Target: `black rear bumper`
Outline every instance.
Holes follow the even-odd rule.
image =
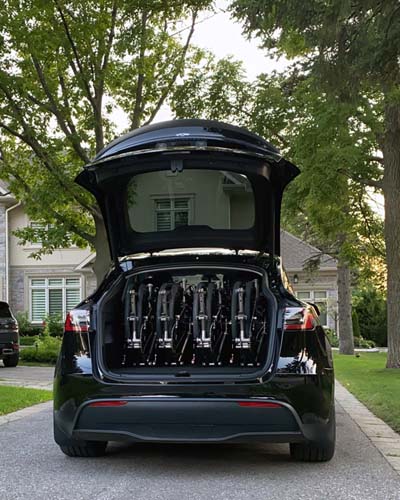
[[[111,441],[193,443],[201,442],[206,443],[245,442],[253,441],[264,442],[299,442],[307,440],[318,441],[328,428],[328,422],[308,424],[303,423],[292,406],[284,402],[262,398],[239,400],[233,399],[155,398],[133,398],[112,401],[123,401],[124,406],[92,406],[105,400],[90,401],[82,405],[77,412],[69,439],[92,441]],[[56,433],[57,444],[63,444],[63,433]]]

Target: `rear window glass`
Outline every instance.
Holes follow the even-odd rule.
[[[0,303],[0,317],[3,318],[9,318],[11,317],[11,313],[8,304],[4,303]]]
[[[205,226],[212,229],[250,229],[254,224],[254,196],[251,184],[246,176],[238,173],[214,170],[188,169],[180,172],[164,171],[151,172],[134,176],[127,186],[127,205],[130,226],[136,232],[159,232],[179,230],[181,226]]]

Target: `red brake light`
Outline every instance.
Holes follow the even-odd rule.
[[[112,400],[108,401],[99,401],[91,403],[87,406],[92,407],[117,407],[124,406],[128,403],[127,401],[119,400]]]
[[[316,318],[310,309],[305,308],[301,307],[287,307],[285,313],[284,330],[313,330],[317,324]]]
[[[90,321],[90,314],[88,310],[84,309],[76,309],[69,312],[66,317],[64,328],[64,332],[72,332],[79,333],[88,332],[88,329]]]
[[[250,401],[242,401],[237,404],[242,407],[249,407],[268,408],[280,408],[281,406],[280,404],[272,402],[251,401]]]

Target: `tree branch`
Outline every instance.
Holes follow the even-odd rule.
[[[144,61],[146,45],[146,26],[149,15],[148,11],[144,10],[142,13],[141,22],[141,32],[140,45],[138,67],[138,74],[136,86],[135,97],[135,103],[131,121],[131,125],[133,129],[137,128],[140,124],[140,117],[143,110],[142,103],[143,94],[144,76]]]
[[[6,87],[0,84],[0,89],[2,90],[20,123],[24,131],[24,135],[12,130],[10,127],[5,128],[8,132],[17,137],[27,144],[33,150],[36,155],[42,162],[44,166],[59,184],[61,188],[70,193],[72,198],[93,215],[99,211],[93,206],[88,204],[86,200],[72,189],[64,179],[58,168],[53,164],[52,160],[36,138],[32,129],[24,119],[24,115],[21,109],[13,100],[12,96]]]
[[[57,211],[50,207],[46,208],[48,209],[52,217],[58,221],[58,223],[66,227],[67,231],[73,232],[85,240],[91,245],[94,246],[95,240],[94,236],[87,232],[82,230],[72,222],[67,220],[64,214],[59,214]],[[16,172],[13,172],[13,175],[18,182],[20,186],[22,186],[26,194],[30,197],[33,195],[32,190],[22,177]]]
[[[382,180],[378,180],[363,178],[352,173],[344,169],[338,169],[338,173],[340,173],[346,176],[352,180],[361,184],[375,188],[381,190],[383,189],[383,182]]]
[[[151,123],[164,103],[184,66],[186,55],[189,48],[192,37],[194,33],[198,11],[197,9],[192,12],[192,20],[189,32],[184,46],[181,54],[179,63],[176,65],[176,69],[171,78],[167,86],[161,96],[156,106],[144,124],[145,125]]]
[[[58,0],[54,0],[58,12],[59,12],[62,22],[63,27],[68,41],[73,52],[76,63],[76,67],[72,60],[71,62],[74,72],[81,80],[84,86],[89,100],[94,108],[96,104],[90,88],[89,83],[86,79],[84,75],[84,71],[83,67],[78,51],[71,34],[66,18]],[[77,66],[78,72],[76,69]]]
[[[47,83],[47,81],[42,68],[39,62],[33,54],[31,54],[33,64],[44,92],[49,101],[50,105],[46,106],[56,118],[59,125],[66,137],[71,143],[75,151],[79,157],[84,163],[88,163],[89,159],[81,145],[77,135],[75,127],[71,130],[68,125],[71,121],[69,119],[67,123]]]

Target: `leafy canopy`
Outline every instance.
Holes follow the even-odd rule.
[[[67,246],[72,242],[81,246],[89,244],[96,246],[96,232],[102,218],[92,197],[73,183],[73,179],[85,163],[121,130],[121,119],[131,128],[151,122],[172,92],[178,79],[184,76],[185,67],[198,64],[203,54],[191,47],[191,37],[200,12],[209,8],[212,2],[204,0],[171,1],[155,0],[88,0],[5,0],[0,11],[0,144],[2,157],[0,177],[8,182],[10,190],[22,201],[31,219],[52,223],[51,229],[44,232],[22,229],[17,232],[22,240],[43,240],[43,246],[39,253],[50,251],[59,246]]]

